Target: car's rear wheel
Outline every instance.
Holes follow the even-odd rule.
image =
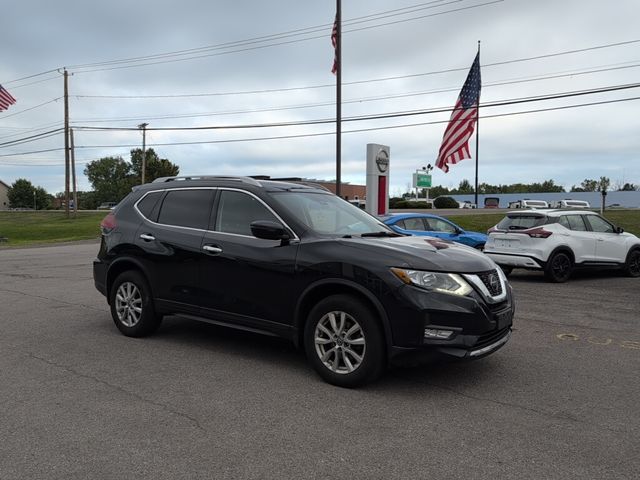
[[[386,364],[385,345],[382,330],[376,316],[369,307],[355,297],[348,295],[335,295],[326,298],[318,303],[311,311],[305,326],[304,337],[305,350],[310,362],[319,375],[327,382],[342,387],[356,387],[372,381],[381,375]]]
[[[116,279],[111,287],[110,304],[112,317],[116,326],[125,336],[140,337],[152,334],[159,327],[162,317],[156,314],[151,296],[150,289],[146,280],[142,274],[137,271],[132,270],[121,273]]]
[[[545,276],[550,282],[557,283],[562,283],[567,281],[571,276],[573,269],[573,263],[569,255],[563,252],[556,252],[548,261],[545,268]]]
[[[640,277],[640,250],[636,249],[630,251],[627,257],[625,264],[624,271],[627,276],[632,277]]]

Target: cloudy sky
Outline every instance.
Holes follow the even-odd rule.
[[[317,120],[335,121],[335,78],[330,72],[333,54],[329,36],[337,2],[333,0],[208,0],[169,1],[21,0],[3,8],[1,83],[18,101],[0,115],[0,180],[9,183],[24,177],[54,193],[64,189],[63,114],[63,66],[69,71],[70,121],[74,129],[79,190],[91,188],[82,170],[88,161],[115,154],[129,160],[129,151],[143,140],[137,124],[148,122],[147,143],[161,156],[179,165],[181,174],[220,174],[294,176],[322,179],[335,179],[335,123],[273,127],[187,130],[156,130],[152,128],[223,127]],[[429,113],[374,120],[346,121],[350,117],[440,109],[453,106],[481,41],[482,104],[488,104],[640,84],[639,0],[449,0],[422,2],[418,0],[343,0],[343,101],[342,180],[364,185],[366,143],[391,145],[391,194],[406,191],[413,171],[435,161],[449,113]],[[480,181],[492,184],[554,180],[568,189],[586,178],[608,177],[615,183],[640,183],[640,87],[480,108]],[[446,173],[434,170],[434,183],[454,188],[463,178],[474,182],[474,160],[465,160]],[[81,127],[130,128],[134,130],[89,130]]]

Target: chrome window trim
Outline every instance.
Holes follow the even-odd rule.
[[[179,190],[220,190],[235,191],[249,195],[258,201],[281,222],[283,226],[291,232],[294,236],[289,241],[301,241],[295,232],[273,209],[257,196],[251,192],[237,188],[225,187],[180,187],[176,188],[167,188],[152,190],[147,192],[135,202],[134,209],[142,219],[154,225],[165,227],[190,230],[207,233],[213,233],[260,240],[256,237],[251,235],[245,235],[206,229],[201,229],[183,226],[167,224],[155,222],[149,219],[139,210],[138,205],[146,196],[152,193],[176,191]]]

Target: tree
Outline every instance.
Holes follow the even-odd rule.
[[[10,186],[8,193],[9,204],[10,208],[25,208],[48,209],[51,203],[51,197],[43,187],[36,187],[29,181],[25,179],[18,179]]]
[[[626,183],[618,190],[621,191],[635,191],[639,189],[640,188],[632,183]]]
[[[597,191],[603,192],[601,191],[607,192],[609,189],[610,183],[611,183],[609,178],[607,177],[600,177],[600,179],[597,183]]]
[[[122,157],[105,157],[88,163],[84,169],[84,173],[88,178],[96,194],[96,199],[99,203],[104,202],[118,202],[128,194],[134,184],[131,172],[131,165],[122,159]]]
[[[158,156],[152,148],[145,150],[145,157],[146,161],[145,168],[145,183],[151,182],[157,178],[164,177],[175,176],[179,174],[179,167],[168,160],[159,158]],[[131,152],[131,159],[132,173],[136,178],[141,179],[142,169],[142,149],[133,149]]]
[[[467,179],[463,179],[460,183],[457,190],[459,194],[469,194],[474,193],[474,188]]]
[[[587,192],[593,192],[597,190],[598,186],[598,181],[590,179],[585,179],[581,184],[582,191]]]

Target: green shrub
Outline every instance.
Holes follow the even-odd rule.
[[[457,201],[451,197],[441,196],[434,199],[434,204],[435,208],[441,209],[454,208],[459,208],[459,205]]]

